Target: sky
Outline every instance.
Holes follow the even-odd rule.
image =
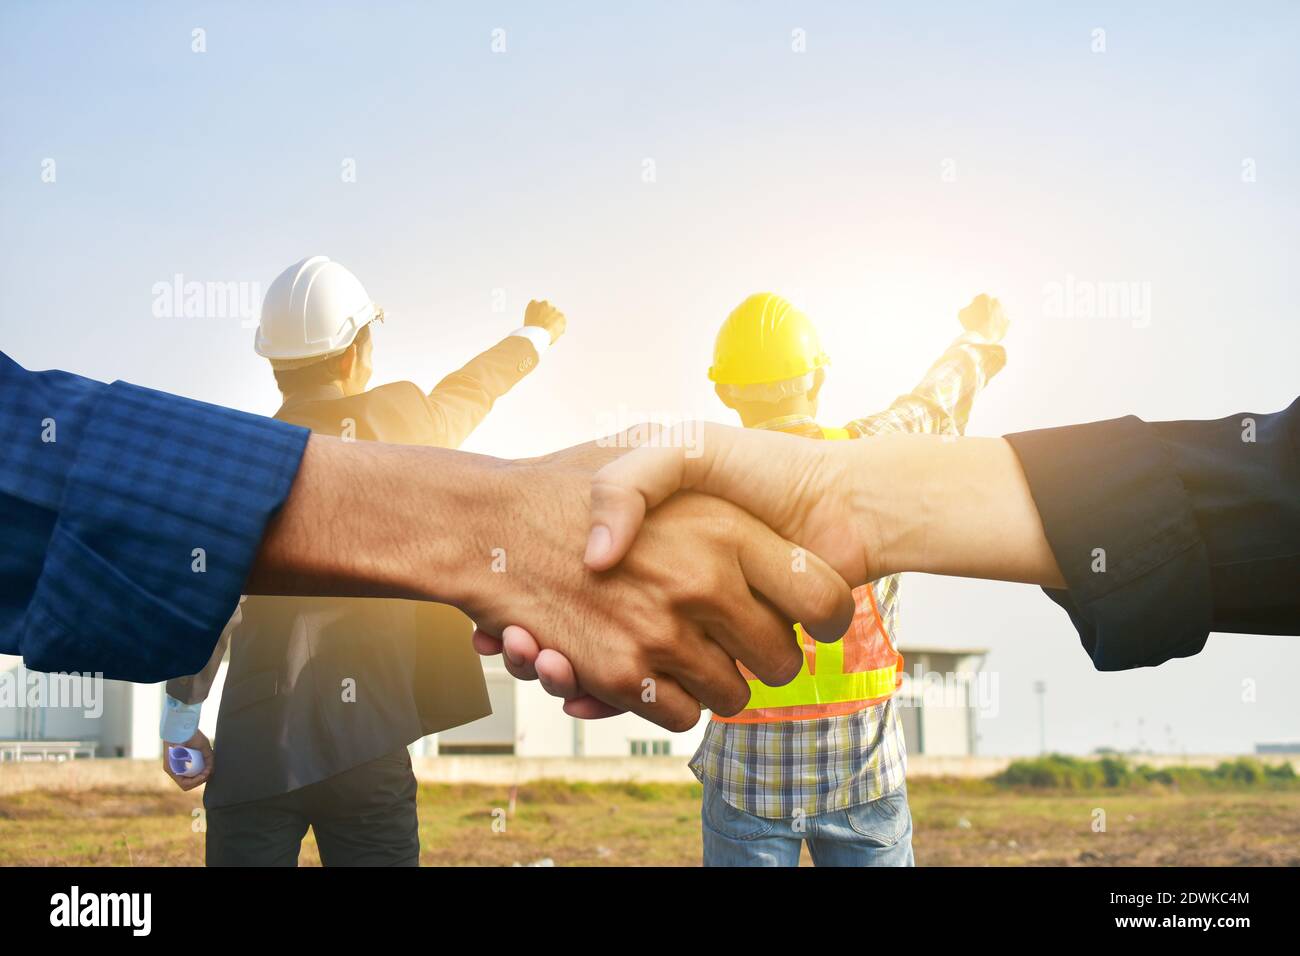
[[[1300,217],[1299,8],[1292,4],[982,4],[723,3],[605,4],[69,3],[0,6],[0,343],[19,364],[134,382],[269,415],[279,403],[269,371],[251,348],[260,294],[286,265],[322,253],[352,268],[389,317],[375,338],[375,383],[407,378],[427,386],[518,326],[528,298],[547,298],[566,312],[570,330],[464,446],[510,458],[550,451],[647,418],[730,420],[706,381],[713,336],[728,311],[751,291],[779,291],[815,320],[832,359],[820,417],[829,425],[881,409],[912,385],[958,332],[957,310],[980,291],[1000,297],[1011,319],[1007,367],[978,399],[967,432],[985,435],[1134,414],[1154,421],[1276,411],[1297,396],[1300,341],[1293,294]],[[1259,741],[1300,740],[1300,638],[1216,635],[1198,657],[1120,674],[1096,674],[1063,613],[1030,587],[909,575],[904,581],[899,634],[902,644],[985,648],[1000,689],[998,713],[980,721],[982,753],[1036,752],[1041,728],[1033,681],[1044,680],[1048,748],[1081,753],[1103,745],[1192,752],[1247,752]],[[164,289],[180,282],[234,283],[251,305],[207,315],[178,310]]]

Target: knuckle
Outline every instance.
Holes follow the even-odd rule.
[[[711,709],[714,713],[724,717],[731,717],[741,712],[749,701],[750,693],[747,685],[742,683],[738,685],[730,685],[714,700]]]
[[[658,663],[675,660],[678,650],[678,636],[675,630],[662,627],[648,627],[641,635],[639,639],[642,659],[649,663]]]
[[[842,585],[829,579],[824,575],[817,575],[810,578],[804,590],[803,601],[806,611],[810,616],[819,620],[826,620],[832,618],[839,612],[844,600],[844,589]]]
[[[700,712],[698,706],[671,707],[664,716],[663,726],[672,732],[681,733],[691,730],[699,720]]]
[[[597,686],[588,684],[584,678],[583,687],[592,691],[599,691],[603,687],[609,688],[621,700],[634,701],[639,699],[642,693],[644,680],[655,672],[653,667],[647,662],[647,654],[643,651],[628,657],[625,661],[612,665]]]
[[[729,586],[732,581],[732,575],[719,561],[708,561],[699,567],[684,583],[693,597],[711,605],[721,606],[725,605]]]
[[[789,683],[797,676],[802,667],[802,653],[797,647],[792,645],[783,655],[783,659],[769,674],[770,679],[764,677],[764,682],[772,686],[783,686]]]

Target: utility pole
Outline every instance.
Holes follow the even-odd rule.
[[[1033,688],[1039,699],[1040,737],[1040,755],[1045,755],[1047,751],[1046,744],[1045,707],[1045,699],[1046,685],[1044,680],[1038,680],[1034,682]]]
[[[576,718],[569,718],[572,722],[572,749],[574,757],[580,757],[585,755],[585,725],[583,720]]]

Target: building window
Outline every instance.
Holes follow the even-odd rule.
[[[630,740],[630,756],[671,756],[671,740]]]

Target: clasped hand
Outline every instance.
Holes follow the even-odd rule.
[[[572,646],[539,629],[533,621],[565,612],[562,602],[526,618],[480,623],[473,642],[481,655],[503,654],[506,670],[519,679],[539,679],[573,717],[593,718],[631,711],[671,730],[685,730],[697,722],[701,705],[724,716],[736,714],[748,702],[749,688],[734,661],[771,686],[785,684],[797,674],[803,659],[791,626],[797,620],[818,640],[837,640],[850,624],[854,604],[845,576],[859,584],[868,578],[867,550],[856,527],[843,523],[844,504],[828,492],[836,485],[836,468],[823,445],[769,432],[734,443],[735,430],[706,425],[699,453],[688,456],[669,439],[606,462],[592,477],[584,574],[593,587],[610,588],[610,602],[593,602],[591,593],[568,607],[587,616],[593,604],[610,617],[609,642]],[[765,480],[721,488],[722,476],[750,471]],[[588,447],[544,459],[548,466],[570,454],[589,466],[594,452]],[[730,502],[691,490],[727,493]],[[793,542],[813,542],[816,554]],[[778,488],[801,492],[778,498]]]

